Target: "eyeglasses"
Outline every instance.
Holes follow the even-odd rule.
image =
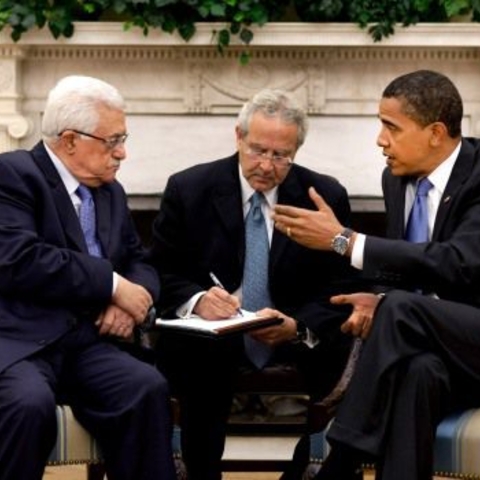
[[[255,161],[260,162],[267,160],[271,161],[274,166],[281,167],[287,167],[291,165],[294,159],[289,155],[288,155],[273,151],[270,154],[268,149],[250,145],[245,143],[246,147],[245,154]]]
[[[80,135],[94,139],[100,141],[104,143],[108,150],[112,150],[121,145],[124,145],[128,137],[128,134],[120,134],[105,138],[101,137],[88,133],[73,129],[69,129],[72,131]]]

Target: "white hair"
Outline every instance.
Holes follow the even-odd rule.
[[[45,140],[55,140],[64,130],[73,129],[92,134],[98,124],[98,105],[104,105],[112,109],[125,110],[125,101],[117,89],[111,85],[99,79],[87,76],[73,75],[65,77],[58,82],[49,93],[42,120],[42,135]]]

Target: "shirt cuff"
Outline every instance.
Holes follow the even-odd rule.
[[[119,277],[117,273],[115,272],[113,272],[112,290],[112,297],[115,293],[118,285],[119,279]]]
[[[361,270],[363,269],[364,257],[364,249],[365,247],[366,235],[357,232],[351,255],[351,265],[355,268]]]
[[[189,318],[192,314],[194,308],[196,304],[200,298],[202,296],[207,292],[203,291],[196,294],[192,297],[186,302],[179,307],[177,308],[176,313],[179,318]]]

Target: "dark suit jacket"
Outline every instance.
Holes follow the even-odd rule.
[[[44,146],[40,142],[31,152],[19,151],[0,155],[0,373],[9,365],[47,346],[64,334],[78,321],[94,321],[100,311],[110,303],[112,292],[112,275],[114,270],[127,278],[144,286],[156,300],[159,290],[158,277],[153,269],[144,262],[145,253],[135,230],[127,205],[125,192],[118,182],[104,185],[94,191],[99,237],[107,258],[96,258],[88,255],[79,221],[69,196]]]
[[[405,188],[409,179],[392,176],[388,168],[383,173],[383,187],[387,216],[387,235],[389,239],[368,236],[365,247],[364,266],[364,273],[380,284],[385,284],[407,289],[420,288],[426,293],[433,292],[444,299],[480,306],[480,217],[480,165],[478,159],[479,140],[463,138],[461,150],[441,200],[434,226],[432,242],[428,243],[415,244],[402,240],[404,233]]]
[[[174,316],[176,308],[197,293],[213,286],[208,272],[214,272],[229,292],[235,291],[241,284],[245,251],[244,223],[237,154],[224,159],[194,166],[170,177],[163,196],[159,214],[154,223],[152,259],[161,275],[162,290],[159,307],[161,315],[168,317]],[[346,318],[346,310],[329,304],[329,297],[333,294],[346,291],[354,275],[348,260],[330,252],[322,252],[302,247],[278,231],[274,230],[270,251],[269,280],[272,299],[276,308],[306,323],[309,328],[321,337],[339,326]],[[346,190],[334,179],[294,164],[278,191],[278,202],[311,209],[316,209],[308,195],[307,189],[312,185],[331,206],[342,224],[349,224],[350,207]]]

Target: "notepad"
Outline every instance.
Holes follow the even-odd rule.
[[[258,316],[252,312],[242,310],[243,316],[237,315],[228,319],[218,320],[207,320],[198,316],[192,316],[188,318],[168,319],[157,318],[155,324],[157,328],[177,330],[179,332],[211,336],[221,336],[244,332],[282,323],[284,320],[278,317],[262,316]]]

